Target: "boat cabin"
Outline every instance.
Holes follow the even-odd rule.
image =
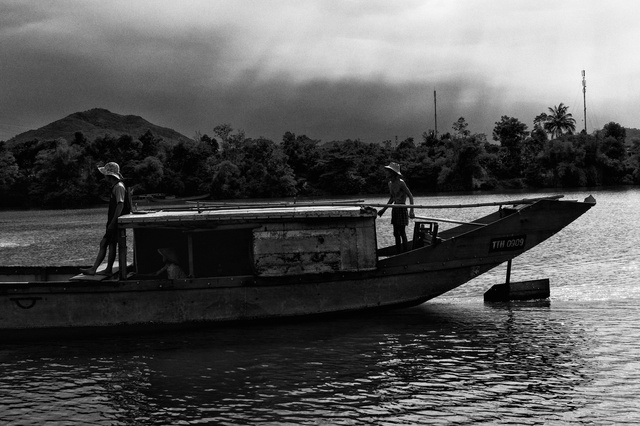
[[[301,207],[235,208],[201,208],[147,212],[138,212],[120,217],[119,222],[122,229],[131,229],[133,233],[134,264],[137,274],[150,274],[162,268],[162,257],[157,249],[170,247],[177,252],[182,269],[192,278],[216,277],[241,275],[278,276],[332,272],[362,271],[375,269],[377,260],[375,223],[376,210],[368,207],[336,206],[305,206]],[[124,230],[121,233],[121,252],[126,253]],[[127,277],[126,267],[121,267],[121,277]],[[119,265],[127,265],[121,260]]]

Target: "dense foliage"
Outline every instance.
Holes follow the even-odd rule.
[[[453,132],[436,136],[433,131],[425,132],[418,144],[411,137],[399,142],[365,143],[358,140],[324,142],[286,132],[279,143],[263,138],[252,139],[224,124],[214,128],[214,137],[198,134],[196,140],[174,144],[165,142],[148,131],[136,138],[128,134],[117,138],[106,136],[89,141],[79,131],[71,142],[62,139],[45,141],[35,140],[9,146],[0,141],[0,200],[3,207],[77,207],[91,205],[107,195],[109,191],[96,167],[110,161],[117,162],[135,194],[166,193],[181,197],[206,194],[215,199],[286,197],[328,195],[383,194],[387,191],[383,166],[392,160],[400,163],[407,182],[414,193],[501,188],[591,186],[640,183],[640,139],[633,139],[630,145],[625,145],[625,129],[617,123],[610,123],[592,134],[574,134],[575,122],[561,104],[537,117],[531,132],[516,118],[504,116],[495,125],[492,143],[482,134],[471,134],[462,116],[452,127]]]

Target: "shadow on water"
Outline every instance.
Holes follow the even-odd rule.
[[[410,423],[433,418],[462,421],[491,421],[499,418],[524,419],[535,412],[553,417],[582,402],[571,393],[574,387],[587,380],[581,354],[589,350],[589,342],[579,325],[560,318],[547,306],[536,304],[472,305],[426,304],[410,309],[305,322],[226,327],[208,330],[119,338],[103,338],[86,341],[61,341],[45,346],[33,344],[4,346],[0,351],[2,365],[11,365],[12,374],[2,381],[11,391],[10,401],[0,399],[0,408],[11,401],[15,416],[23,409],[43,420],[53,420],[47,407],[55,406],[61,415],[95,424],[171,424],[196,421],[231,424],[263,423],[316,424],[319,418],[331,424]],[[97,419],[91,413],[102,413]]]
[[[601,191],[595,195],[599,205],[559,234],[519,258],[514,267],[513,281],[548,277],[551,281],[551,303],[482,304],[482,294],[492,285],[504,281],[504,267],[495,269],[450,293],[415,308],[364,315],[297,322],[226,327],[199,331],[81,340],[50,340],[38,343],[0,345],[0,424],[128,425],[205,424],[343,424],[605,424],[638,423],[640,412],[636,402],[640,387],[640,316],[637,306],[640,299],[638,249],[640,227],[636,226],[640,192]],[[6,245],[0,244],[0,256],[5,262],[42,254],[43,263],[61,263],[93,258],[104,211],[87,220],[69,215],[56,216],[46,225],[35,215],[19,220],[12,215],[1,217]],[[429,197],[417,201],[427,204],[493,201],[498,195],[465,199]],[[480,211],[429,211],[430,216],[472,220]],[[380,242],[392,236],[388,218],[378,222]],[[58,250],[62,241],[79,248],[76,254]],[[37,232],[44,227],[61,229],[70,236]],[[575,192],[566,198],[582,199],[590,193]]]

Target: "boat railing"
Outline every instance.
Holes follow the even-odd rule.
[[[418,216],[413,217],[417,220],[427,221],[427,223],[434,222],[441,222],[457,224],[477,226],[480,227],[488,225],[485,223],[472,222],[449,219],[429,217],[419,216]]]
[[[532,204],[539,201],[546,200],[558,200],[564,197],[564,195],[554,195],[552,196],[520,199],[516,200],[509,200],[492,202],[461,204],[431,204],[425,205],[421,204],[405,205],[400,206],[396,204],[384,204],[368,203],[367,206],[372,207],[385,207],[390,208],[397,207],[420,209],[451,209],[472,208],[494,206],[516,205],[525,204]]]
[[[201,212],[223,210],[252,209],[286,208],[303,207],[333,207],[337,206],[348,207],[359,207],[364,208],[368,207],[379,208],[400,208],[398,204],[372,203],[360,200],[320,201],[300,202],[296,201],[268,202],[226,202],[204,201],[196,200],[198,201],[187,201],[184,206],[170,207],[164,207],[156,209],[152,208],[149,211],[196,211]],[[514,205],[531,204],[543,200],[557,200],[564,197],[564,195],[550,195],[552,196],[529,198],[493,202],[458,204],[414,204],[405,206],[415,209],[451,209],[474,208],[480,207]],[[440,221],[452,221],[448,219],[437,219]],[[452,223],[458,223],[453,220]]]
[[[415,249],[423,247],[426,245],[430,245],[434,246],[438,244],[439,240],[438,235],[438,230],[439,226],[438,222],[430,221],[416,221],[414,225],[414,231],[412,243],[412,249]]]

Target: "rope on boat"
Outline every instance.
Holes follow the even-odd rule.
[[[458,224],[469,225],[481,227],[486,226],[487,224],[475,222],[469,222],[461,221],[450,219],[436,218],[417,216],[415,216],[414,219],[419,220],[438,222],[442,222]]]

